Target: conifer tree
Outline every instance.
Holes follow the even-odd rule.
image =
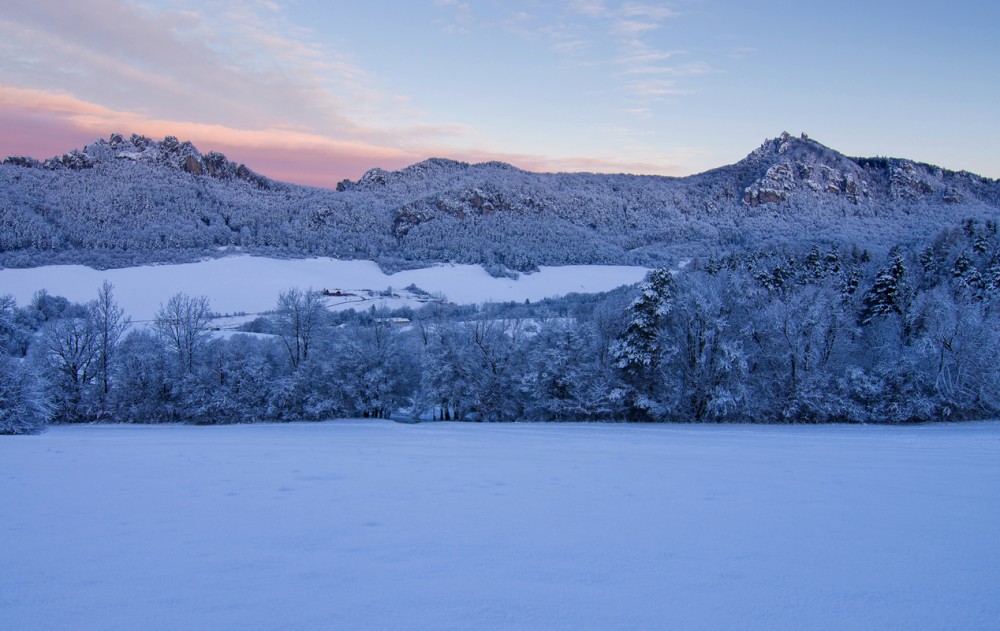
[[[629,322],[623,335],[612,350],[617,366],[622,372],[627,384],[633,388],[639,408],[645,408],[653,396],[656,388],[656,376],[662,360],[663,348],[661,341],[661,329],[665,318],[673,307],[674,280],[670,271],[660,268],[649,271],[639,287],[639,295],[628,308]]]
[[[888,266],[880,271],[871,287],[864,296],[860,324],[865,325],[872,323],[875,319],[889,316],[894,314],[903,316],[905,312],[905,291],[904,282],[906,271],[902,256],[897,250],[890,255],[890,261]]]

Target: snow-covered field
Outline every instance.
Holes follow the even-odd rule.
[[[147,321],[153,318],[160,305],[180,291],[193,296],[208,295],[213,310],[220,313],[257,313],[274,308],[279,293],[292,287],[349,292],[399,290],[412,284],[427,292],[442,294],[450,301],[462,304],[476,304],[490,301],[537,300],[573,292],[599,292],[640,281],[648,269],[640,267],[598,265],[542,267],[538,273],[520,275],[517,280],[491,277],[478,265],[444,265],[386,275],[372,261],[346,261],[324,258],[286,260],[246,256],[229,256],[190,264],[160,265],[104,270],[75,265],[49,266],[25,269],[0,269],[0,294],[12,293],[20,306],[28,304],[36,291],[46,289],[50,294],[63,296],[75,302],[85,302],[94,298],[105,279],[114,284],[116,300],[135,321]],[[399,301],[368,301],[358,304],[352,299],[330,301],[332,307],[368,307],[377,302],[390,307],[401,306]]]
[[[341,421],[318,424],[227,426],[57,426],[42,436],[0,437],[0,628],[16,629],[997,629],[1000,617],[1000,422],[906,427],[846,427],[399,424],[369,421]]]

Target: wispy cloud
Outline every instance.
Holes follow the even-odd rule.
[[[608,12],[603,1],[599,0],[572,0],[569,4],[569,11],[592,18],[600,18],[605,16]]]
[[[622,63],[625,68],[622,72],[623,75],[667,75],[677,77],[689,77],[700,76],[717,72],[713,67],[703,62],[685,62],[687,63],[669,64],[662,64]]]
[[[0,35],[0,155],[27,154],[43,159],[115,132],[188,138],[204,151],[219,150],[274,178],[330,186],[343,177],[356,177],[372,166],[396,168],[436,154],[470,161],[500,159],[528,169],[671,173],[675,168],[673,154],[602,149],[587,157],[496,152],[475,128],[460,124],[432,124],[427,116],[414,111],[408,95],[393,92],[367,70],[360,59],[293,22],[282,3],[269,0],[183,0],[155,5],[146,0],[90,0],[80,4],[57,0],[34,0],[21,3],[5,3]],[[530,2],[505,13],[506,21],[475,13],[479,7],[463,0],[434,0],[445,30],[457,33],[478,28],[498,28],[549,45],[558,57],[591,67],[629,97],[622,107],[637,120],[653,116],[657,100],[686,93],[680,81],[696,72],[696,61],[676,59],[681,53],[652,45],[651,36],[674,12],[654,4],[576,0],[555,13]],[[610,134],[623,139],[633,134],[624,126]],[[610,36],[615,48],[605,49]]]
[[[151,135],[174,135],[220,141],[232,146],[297,148],[304,147],[318,148],[333,147],[357,150],[369,155],[382,156],[404,155],[401,150],[361,139],[340,140],[329,135],[280,125],[245,128],[223,123],[203,123],[162,117],[131,111],[114,109],[75,97],[66,93],[24,88],[0,84],[0,109],[33,112],[38,115],[46,114],[57,117],[89,133],[102,134],[107,130],[142,130]],[[466,134],[470,131],[459,125],[448,126],[420,125],[402,129],[387,128],[379,132],[388,135],[407,133],[419,138],[442,138]]]
[[[652,108],[646,107],[632,107],[628,108],[623,108],[623,113],[627,114],[637,119],[648,119],[652,117],[653,113]]]
[[[626,3],[622,8],[621,12],[625,17],[630,18],[643,17],[658,23],[669,18],[677,17],[679,13],[668,7],[658,4],[654,5],[634,3]]]
[[[0,27],[0,39],[5,62],[0,80],[32,87],[55,86],[92,102],[107,103],[149,113],[164,113],[199,122],[227,121],[247,128],[264,124],[271,112],[284,111],[286,119],[330,126],[338,132],[354,132],[349,103],[357,99],[372,100],[372,91],[363,71],[342,56],[296,38],[278,16],[260,16],[261,4],[229,3],[217,13],[190,11],[159,11],[117,0],[67,4],[56,0],[41,0],[9,6]]]
[[[470,141],[473,130],[461,125],[429,125],[411,111],[405,96],[388,92],[349,54],[320,43],[309,30],[292,25],[276,2],[249,0],[207,1],[189,7],[176,2],[169,11],[124,0],[91,0],[86,3],[65,3],[58,0],[35,0],[30,3],[9,3],[0,24],[0,106],[7,121],[29,121],[35,136],[4,134],[0,139],[0,154],[30,153],[42,158],[67,149],[68,139],[89,141],[113,131],[186,137],[213,148],[225,146],[245,155],[266,155],[265,147],[292,154],[295,150],[367,160],[367,165],[399,166],[422,155],[421,147],[442,147],[456,140]],[[43,137],[47,135],[66,134],[56,144]],[[305,177],[310,183],[321,183],[320,175]],[[41,116],[49,116],[50,127],[41,126]],[[326,184],[338,173],[327,173]]]
[[[645,119],[650,117],[662,101],[696,92],[695,86],[679,84],[679,79],[703,76],[717,71],[708,63],[691,57],[688,51],[663,46],[669,39],[664,28],[668,21],[683,19],[682,13],[662,3],[620,2],[589,0],[575,0],[570,2],[562,20],[545,28],[544,32],[552,40],[551,49],[573,64],[590,67],[603,66],[624,102],[620,111],[627,116]],[[643,79],[639,76],[660,77]],[[600,47],[596,42],[606,42]]]
[[[641,80],[631,81],[625,84],[629,92],[639,97],[650,99],[674,95],[681,95],[690,94],[691,90],[687,88],[678,87],[675,81],[671,80],[657,79],[650,79],[646,80]]]
[[[620,55],[615,61],[617,64],[629,66],[639,66],[643,67],[665,61],[683,53],[683,51],[664,51],[644,49]]]
[[[655,132],[647,129],[638,129],[622,126],[604,128],[602,131],[603,133],[629,139],[643,138],[647,138],[655,136]]]
[[[24,154],[42,158],[63,153],[72,146],[80,147],[114,130],[126,134],[139,133],[156,138],[172,135],[191,140],[203,151],[217,150],[275,179],[329,187],[345,177],[355,178],[374,165],[394,170],[437,154],[471,162],[498,160],[509,162],[521,168],[538,171],[582,171],[674,174],[682,171],[672,156],[655,156],[645,161],[628,154],[604,156],[551,156],[493,151],[486,148],[453,149],[436,143],[450,132],[464,131],[426,128],[427,144],[420,147],[396,147],[360,140],[343,140],[326,135],[277,127],[245,129],[228,126],[158,118],[110,108],[63,94],[33,89],[24,89],[0,84],[0,127],[15,131],[5,135],[4,141],[22,147],[23,151],[9,152],[0,144],[0,155]]]
[[[661,25],[656,21],[648,21],[630,20],[616,20],[612,26],[612,33],[619,36],[631,37],[653,30],[658,29]]]
[[[539,24],[539,18],[537,14],[527,11],[517,11],[502,20],[502,26],[507,32],[526,40],[538,40],[541,36],[538,26]]]
[[[443,31],[447,33],[468,33],[474,22],[470,3],[458,0],[434,0],[434,5],[448,12],[448,17],[437,21]]]
[[[752,47],[742,47],[731,50],[728,56],[732,59],[737,60],[741,60],[751,55],[757,51],[757,49]]]

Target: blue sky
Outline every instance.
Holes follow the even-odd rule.
[[[672,2],[612,1],[376,0],[364,3],[258,0],[219,2],[92,0],[69,5],[59,0],[0,1],[0,127],[0,153],[46,157],[116,131],[191,138],[203,150],[218,149],[273,177],[326,186],[375,166],[397,168],[433,155],[473,161],[499,159],[533,170],[583,170],[684,175],[734,162],[780,131],[801,132],[850,155],[893,155],[1000,177],[1000,125],[995,123],[1000,84],[996,79],[1000,50],[994,31],[1000,12],[994,4],[845,2],[826,4],[774,0],[745,3],[692,0]]]

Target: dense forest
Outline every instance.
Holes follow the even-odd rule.
[[[40,291],[28,305],[18,306],[9,295],[0,299],[0,433],[41,431],[48,422],[157,422],[216,423],[306,420],[351,416],[478,421],[807,422],[894,423],[985,418],[1000,415],[1000,237],[997,222],[969,219],[916,246],[895,247],[879,257],[860,247],[811,245],[770,250],[743,250],[720,257],[697,259],[676,273],[654,268],[640,285],[597,295],[575,295],[534,303],[490,304],[474,307],[432,303],[418,309],[332,313],[323,308],[318,293],[294,287],[277,297],[273,312],[245,325],[246,333],[228,337],[213,335],[209,299],[181,294],[166,298],[152,326],[132,326],[107,283],[92,302],[82,306]]]

